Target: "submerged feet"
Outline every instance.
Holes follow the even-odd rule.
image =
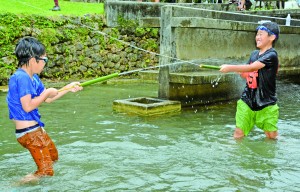
[[[29,174],[27,175],[20,180],[20,184],[33,183],[38,182],[40,178],[41,177],[35,174]]]
[[[37,171],[34,173],[32,173],[28,174],[21,179],[18,183],[19,184],[36,183],[43,177],[48,176],[53,176],[54,174],[54,172],[51,167],[51,170],[47,170],[46,172],[41,172]]]

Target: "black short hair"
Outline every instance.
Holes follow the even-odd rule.
[[[280,29],[277,23],[273,22],[264,22],[266,23],[262,23],[261,25],[266,27],[267,28],[276,35],[276,39],[274,40],[277,41],[279,39]]]
[[[35,38],[33,37],[25,37],[21,39],[20,39],[15,48],[15,54],[18,60],[18,67],[20,67],[25,64],[28,65],[28,61],[33,57],[37,58],[45,54],[46,53],[45,46]]]

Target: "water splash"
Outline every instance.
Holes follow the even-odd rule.
[[[187,61],[183,62],[176,62],[163,65],[159,65],[147,67],[133,70],[123,72],[118,75],[127,75],[129,74],[138,72],[152,69],[157,69],[157,68],[170,66],[179,65],[184,63],[188,63],[193,65],[198,66],[199,64]]]
[[[222,76],[223,78],[223,76],[224,75],[220,74],[216,79],[211,82],[213,88],[217,87]]]

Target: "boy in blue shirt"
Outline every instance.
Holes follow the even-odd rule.
[[[277,104],[276,89],[276,77],[279,64],[278,57],[276,50],[273,48],[276,41],[278,40],[280,31],[279,26],[273,22],[266,22],[257,27],[256,32],[256,46],[258,50],[253,51],[247,65],[222,65],[220,71],[225,73],[230,72],[236,72],[240,73],[242,77],[246,79],[247,83],[240,99],[237,104],[236,121],[236,128],[234,134],[234,138],[241,138],[248,135],[249,132],[253,129],[254,125],[263,130],[267,138],[276,139],[278,135],[277,129],[278,131],[277,125],[279,114],[279,108]]]
[[[19,143],[30,152],[37,166],[38,170],[33,174],[27,175],[24,180],[25,181],[35,180],[42,176],[51,176],[54,174],[53,167],[53,162],[58,160],[58,153],[55,145],[44,129],[44,124],[41,120],[41,115],[39,114],[38,107],[44,102],[51,103],[65,94],[70,91],[75,92],[82,90],[79,82],[74,82],[67,85],[60,91],[54,88],[45,88],[42,82],[37,74],[40,74],[48,61],[44,45],[36,39],[32,37],[25,37],[18,42],[15,49],[15,53],[18,60],[18,70],[10,77],[9,84],[9,90],[7,96],[7,100],[9,112],[9,118],[14,122],[16,130],[16,136]]]

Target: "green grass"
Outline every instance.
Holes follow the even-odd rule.
[[[104,14],[104,7],[103,3],[90,3],[78,2],[74,2],[59,0],[59,5],[61,9],[61,11],[51,11],[51,10],[54,6],[54,0],[1,0],[0,13],[5,13],[10,12],[8,13],[23,14],[34,14],[47,16],[68,15],[78,16],[82,16],[86,14]]]

